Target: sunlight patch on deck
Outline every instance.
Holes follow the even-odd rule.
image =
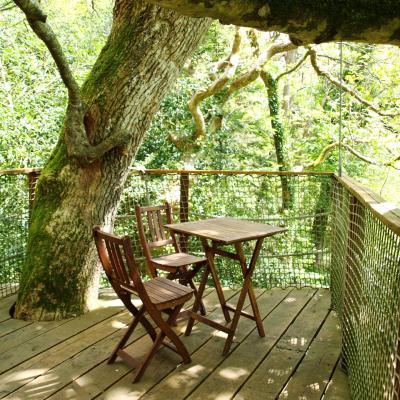
[[[224,378],[228,379],[233,380],[239,379],[240,377],[248,375],[249,371],[247,369],[235,367],[228,367],[230,368],[225,368],[220,371],[218,374]]]

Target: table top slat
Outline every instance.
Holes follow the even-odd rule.
[[[257,223],[250,221],[227,217],[220,218],[215,218],[191,222],[187,222],[175,224],[168,224],[164,226],[174,232],[197,236],[203,238],[208,239],[225,244],[230,244],[252,240],[281,233],[287,231],[287,228],[280,227]]]

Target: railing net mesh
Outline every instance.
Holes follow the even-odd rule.
[[[249,174],[191,174],[185,173],[163,174],[144,174],[132,173],[127,180],[115,223],[115,233],[132,235],[136,257],[143,264],[143,257],[137,234],[134,208],[135,204],[157,204],[168,201],[172,204],[176,222],[183,220],[193,220],[221,216],[230,216],[287,227],[288,233],[269,238],[265,242],[254,277],[255,284],[261,288],[295,286],[330,287],[330,241],[331,175],[290,175],[286,176]],[[16,291],[20,272],[24,262],[29,216],[29,205],[33,198],[37,174],[26,175],[1,175],[0,222],[0,298]],[[217,264],[223,284],[230,287],[242,285],[242,277],[239,266],[230,260],[218,258]],[[201,254],[201,247],[198,240],[189,237],[188,241],[189,251]],[[251,254],[251,244],[245,248],[247,254]]]
[[[158,204],[169,201],[173,207],[175,222],[222,216],[230,216],[287,227],[288,232],[265,239],[254,277],[255,285],[268,288],[292,286],[331,287],[332,305],[338,311],[343,331],[343,364],[348,372],[352,398],[364,400],[375,399],[400,399],[399,321],[400,317],[400,237],[344,186],[330,175],[225,174],[153,173],[141,174],[134,172],[128,178],[116,218],[114,230],[116,234],[131,234],[137,260],[145,266],[137,234],[134,208],[135,204]],[[29,219],[29,205],[36,182],[34,175],[0,175],[0,298],[16,291],[24,259]],[[217,265],[223,285],[240,286],[242,282],[241,268],[232,261],[217,257]],[[201,248],[196,238],[181,241],[191,252],[201,254]],[[252,248],[250,243],[244,250],[250,256]]]
[[[333,184],[333,213],[332,218],[335,222],[332,226],[332,302],[340,317],[343,333],[343,362],[348,374],[353,399],[399,399],[399,372],[396,368],[399,364],[398,356],[399,348],[398,340],[400,311],[399,307],[400,291],[400,237],[384,224],[363,204],[338,182]]]
[[[25,259],[25,252],[29,215],[29,187],[26,175],[0,175],[0,277],[0,298],[16,292],[19,281],[19,275]]]
[[[294,286],[329,287],[330,279],[330,241],[331,175],[296,175],[280,176],[276,175],[194,174],[151,174],[143,175],[133,174],[129,177],[114,226],[117,233],[129,233],[134,239],[135,254],[137,259],[143,259],[138,239],[134,214],[134,205],[161,204],[167,200],[172,205],[176,222],[224,216],[234,217],[287,227],[287,233],[267,238],[264,243],[253,279],[255,285],[268,288]],[[217,257],[217,267],[223,284],[231,287],[241,285],[243,280],[240,268],[234,261]],[[199,240],[194,238],[188,238],[189,251],[196,254],[202,252]],[[246,253],[250,256],[254,243],[250,243],[245,246]],[[282,187],[288,188],[288,193],[285,198]]]

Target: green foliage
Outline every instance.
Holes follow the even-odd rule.
[[[213,133],[209,128],[211,119],[221,113],[220,103],[223,93],[206,99],[201,105],[208,127],[208,135],[193,147],[189,165],[196,168],[228,169],[278,169],[277,157],[273,143],[274,137],[273,127],[279,126],[281,135],[285,137],[289,165],[296,167],[307,165],[318,157],[325,146],[338,141],[340,121],[339,108],[340,90],[325,78],[317,75],[307,59],[300,68],[279,81],[276,105],[283,102],[285,89],[289,90],[289,110],[282,109],[271,125],[267,91],[259,79],[233,95],[223,108],[224,117],[221,128]],[[173,134],[190,143],[190,136],[194,128],[187,104],[192,95],[208,86],[216,76],[211,72],[217,62],[225,59],[229,51],[233,34],[232,28],[213,25],[203,44],[186,68],[174,89],[165,100],[155,118],[137,158],[137,163],[150,168],[179,168],[187,165],[187,155],[176,149],[167,136]],[[360,44],[345,44],[343,52],[343,82],[358,92],[362,97],[382,110],[392,110],[399,106],[400,81],[396,73],[400,52],[392,46],[380,46]],[[400,118],[381,116],[348,94],[343,92],[342,131],[345,142],[360,153],[382,165],[400,155],[398,135]],[[388,173],[388,179],[399,184],[400,178],[397,171],[367,164],[344,149],[344,169],[347,174],[365,180],[377,190],[376,182],[384,182]],[[317,46],[319,66],[339,80],[339,49],[334,43]],[[243,37],[241,60],[236,76],[249,70],[254,64],[254,46],[249,38]],[[277,56],[264,67],[274,78],[294,65],[286,64],[284,57]],[[315,170],[320,171],[336,171],[338,167],[338,150],[334,149]],[[271,38],[264,34],[257,33],[262,52],[271,44]],[[385,191],[392,201],[397,201],[388,184]],[[300,48],[297,52],[297,61],[303,56],[305,50]]]
[[[0,168],[39,167],[45,163],[56,143],[62,126],[66,102],[66,92],[55,65],[47,49],[31,30],[20,10],[14,9],[0,13]],[[110,1],[95,1],[96,11],[90,9],[84,0],[74,0],[66,3],[59,0],[45,2],[49,23],[57,34],[77,79],[81,83],[93,64],[108,34],[111,21]]]

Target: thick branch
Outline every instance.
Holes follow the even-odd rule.
[[[270,46],[268,50],[262,54],[260,56],[255,67],[245,73],[241,75],[232,82],[228,90],[224,101],[227,101],[230,96],[234,93],[238,91],[247,86],[254,81],[259,77],[263,66],[274,56],[281,53],[295,49],[297,46],[290,42],[280,43]]]
[[[65,136],[65,142],[67,146],[68,155],[79,160],[82,165],[87,165],[102,157],[107,152],[114,148],[123,146],[128,143],[131,136],[129,132],[122,133],[118,131],[112,133],[99,143],[95,145],[90,144],[83,121],[84,121],[84,111],[81,107],[77,107],[70,102],[67,108],[66,118],[64,126]]]
[[[355,156],[361,160],[367,163],[383,167],[391,167],[395,169],[400,169],[395,167],[395,163],[400,159],[399,157],[389,162],[385,163],[381,163],[359,152],[347,144],[342,142],[342,146]],[[328,156],[334,149],[340,145],[340,142],[335,142],[328,145],[322,150],[320,154],[313,162],[309,164],[304,166],[304,169],[312,169],[316,167],[325,161]]]
[[[343,90],[359,101],[359,102],[367,107],[379,115],[384,116],[394,117],[400,115],[400,112],[390,112],[381,110],[376,106],[372,103],[365,99],[354,89],[342,82],[342,83],[326,71],[325,71],[318,65],[317,58],[317,54],[315,50],[309,47],[310,58],[312,66],[318,75],[326,78],[330,82]]]
[[[56,36],[46,21],[47,17],[41,9],[35,0],[14,0],[15,4],[23,11],[26,16],[28,22],[35,34],[44,42],[51,54],[56,64],[63,81],[68,90],[69,100],[77,105],[81,103],[79,91],[79,86],[75,80],[64,53],[59,42],[58,41]]]
[[[304,166],[304,169],[312,169],[318,166],[325,161],[328,156],[335,148],[339,146],[339,142],[335,142],[328,145],[324,148],[316,159],[312,162],[311,163]]]
[[[308,1],[300,0],[275,1],[271,0],[230,0],[226,1],[212,0],[149,0],[149,2],[173,9],[185,15],[195,17],[208,17],[219,20],[223,23],[255,28],[267,31],[276,31],[289,34],[293,42],[299,45],[309,43],[319,43],[331,41],[356,41],[400,45],[400,2],[396,0],[377,1],[363,0],[344,0],[339,3],[334,1],[312,0]]]
[[[204,117],[200,108],[201,102],[208,97],[210,97],[223,89],[235,73],[239,60],[239,54],[241,39],[240,29],[237,27],[230,55],[227,61],[227,66],[224,71],[224,74],[218,78],[210,85],[203,90],[194,94],[188,104],[189,109],[193,116],[196,128],[193,133],[192,140],[195,141],[201,137],[205,136],[206,130]]]

